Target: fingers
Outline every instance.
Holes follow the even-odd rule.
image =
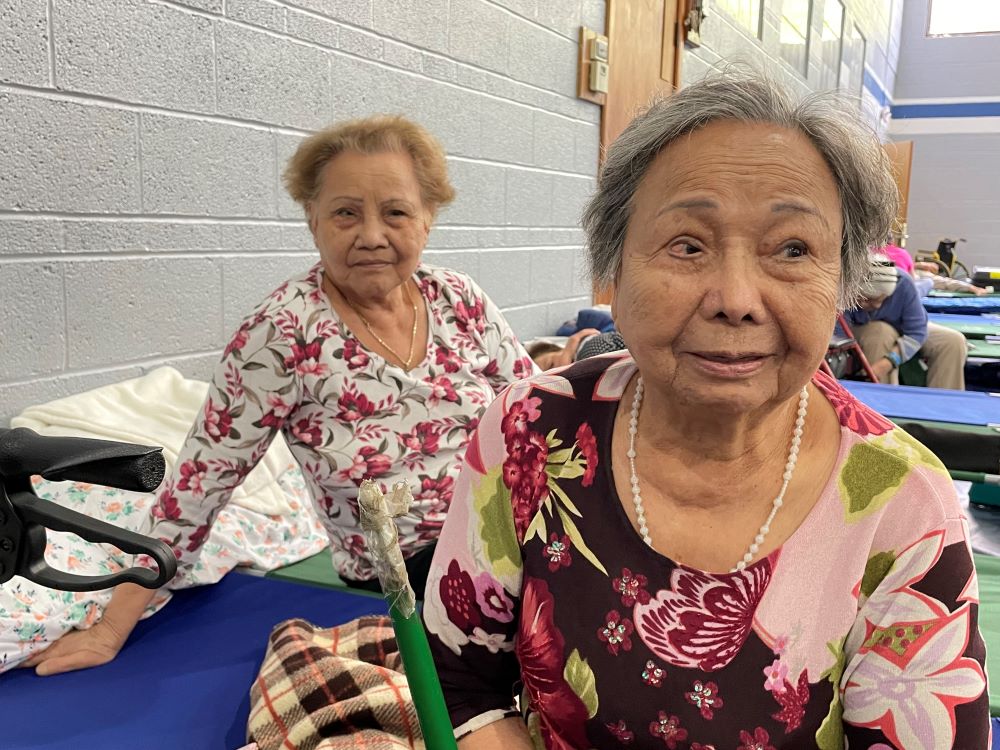
[[[55,656],[40,662],[35,671],[38,676],[48,676],[100,665],[110,660],[94,652],[88,651],[80,651],[61,656]]]
[[[19,665],[20,668],[32,668],[42,661],[48,658],[59,651],[61,641],[57,641],[34,653],[26,660]]]

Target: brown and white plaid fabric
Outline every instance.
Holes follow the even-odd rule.
[[[251,708],[248,726],[248,740],[255,741],[261,750],[422,750],[424,746],[390,619],[371,615],[334,628],[320,629],[301,619],[293,619],[280,624],[272,631],[261,671],[251,689]]]

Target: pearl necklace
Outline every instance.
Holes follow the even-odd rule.
[[[773,501],[769,515],[741,560],[729,572],[742,571],[755,557],[770,530],[770,526],[783,503],[785,494],[793,475],[800,449],[809,396],[807,387],[803,387],[799,398],[797,414],[788,455],[783,476],[783,483],[780,491]],[[632,404],[629,425],[629,447],[627,454],[629,461],[631,491],[640,533],[644,542],[652,548],[653,546],[646,520],[635,463],[636,456],[635,441],[638,430],[638,418],[644,390],[643,378],[639,376]]]

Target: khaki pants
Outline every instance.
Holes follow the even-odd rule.
[[[927,382],[928,387],[964,390],[964,367],[967,355],[966,338],[959,332],[929,322],[927,338],[923,346],[915,356],[925,359],[928,365]],[[892,348],[899,336],[895,328],[882,321],[873,321],[868,324],[852,328],[854,335],[869,361],[873,364],[884,357]],[[898,370],[893,370],[883,382],[898,384]]]

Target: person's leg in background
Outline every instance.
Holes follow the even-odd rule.
[[[960,390],[965,390],[964,370],[968,349],[963,333],[929,322],[927,339],[917,356],[924,357],[928,362],[927,387]]]
[[[873,321],[864,325],[852,327],[852,331],[856,340],[870,363],[874,364],[883,358],[893,347],[900,335],[893,326],[882,321]],[[898,370],[893,370],[889,375],[882,379],[883,383],[898,384]]]

